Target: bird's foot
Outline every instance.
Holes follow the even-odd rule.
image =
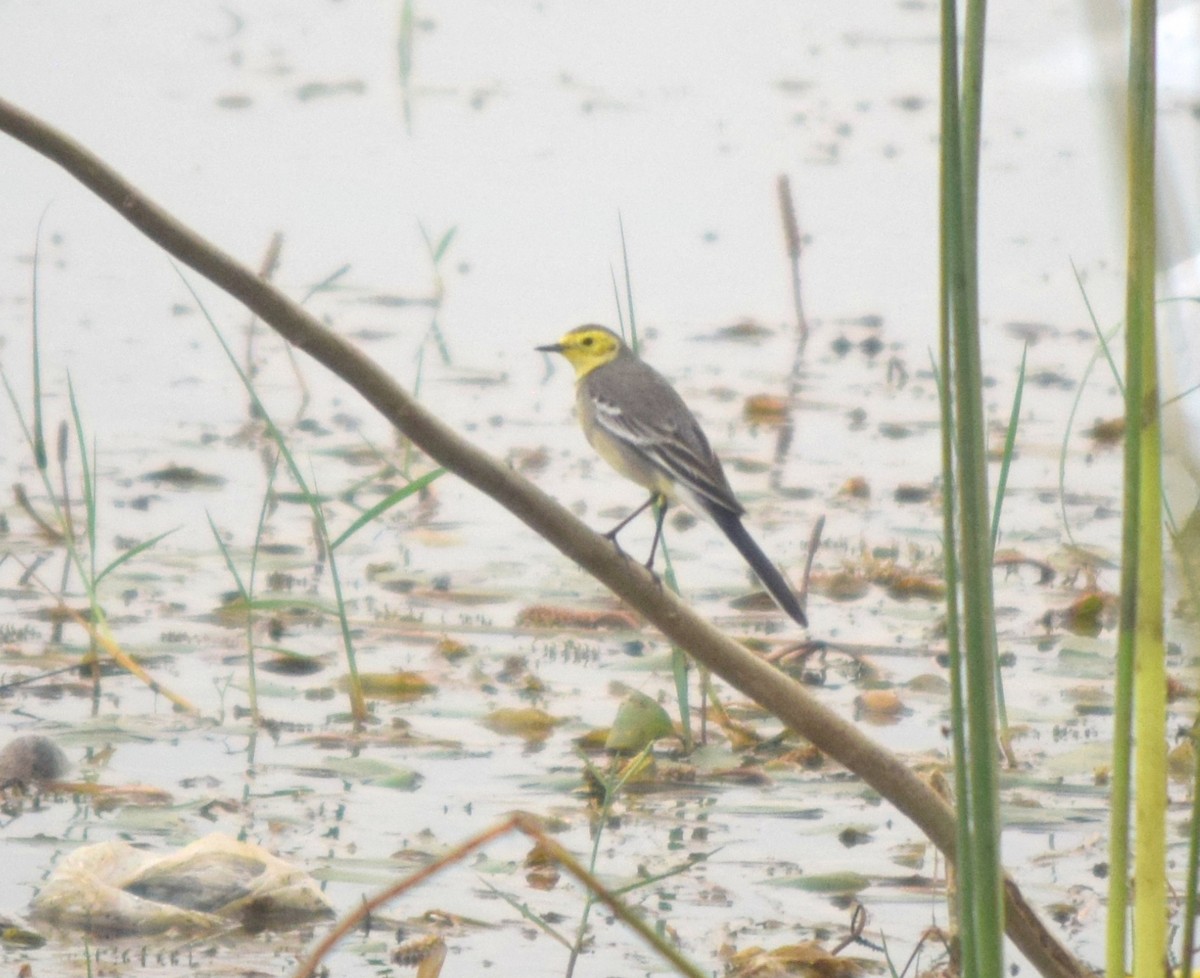
[[[616,530],[611,530],[600,534],[611,543],[618,552],[625,553],[618,542]]]
[[[600,534],[610,542],[617,553],[628,561],[634,560],[623,548],[620,544],[617,538],[617,533],[620,527],[616,529]]]
[[[623,527],[619,526],[613,530],[601,534],[605,539],[609,540],[617,553],[627,561],[631,563],[635,562],[633,557],[622,548],[617,538],[617,534]],[[645,563],[641,564],[650,575],[656,585],[661,589],[663,585],[661,577],[654,568],[654,555],[652,554],[650,560]]]

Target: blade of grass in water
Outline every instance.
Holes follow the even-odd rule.
[[[403,116],[406,134],[411,135],[412,127],[411,83],[413,68],[414,28],[414,8],[413,0],[405,0],[402,4],[397,42],[398,73],[401,95]]]
[[[1127,453],[1125,470],[1127,495],[1123,541],[1121,631],[1132,633],[1134,739],[1136,754],[1134,795],[1137,799],[1134,864],[1133,971],[1139,978],[1160,972],[1167,956],[1166,813],[1167,790],[1165,649],[1163,643],[1161,429],[1156,348],[1155,295],[1157,229],[1155,207],[1155,56],[1156,4],[1151,0],[1133,0],[1131,14],[1128,123],[1129,145],[1129,210],[1126,315]],[[1126,559],[1132,564],[1129,578],[1124,573]],[[1122,862],[1111,866],[1123,876]],[[1136,492],[1127,494],[1132,482]]]
[[[675,685],[684,751],[690,753],[693,747],[690,719],[689,661],[686,651],[673,644],[671,662],[673,679]],[[669,589],[677,595],[681,594],[674,570],[664,529],[659,545],[663,555],[664,567],[663,579]],[[660,503],[656,503],[653,510],[657,520]]]
[[[296,484],[301,490],[309,504],[320,541],[329,563],[331,580],[334,584],[336,605],[350,677],[349,690],[351,713],[357,729],[367,721],[366,704],[358,674],[354,645],[341,589],[341,585],[326,523],[318,495],[309,490],[308,484],[282,434],[263,404],[251,380],[246,374],[203,302],[179,268],[176,272],[193,298],[256,408]]]
[[[412,481],[389,495],[384,499],[364,512],[330,544],[332,549],[336,549],[360,529],[397,504],[425,488],[446,473],[445,468],[438,468]]]
[[[941,21],[942,81],[942,321],[950,358],[942,366],[952,417],[957,473],[959,571],[962,576],[962,614],[960,619],[962,651],[961,695],[965,706],[965,735],[955,735],[955,747],[965,747],[966,754],[956,753],[956,778],[960,784],[958,841],[959,921],[963,942],[963,972],[981,978],[999,978],[1003,973],[1003,897],[999,857],[1000,826],[995,755],[995,630],[991,583],[991,547],[986,528],[989,522],[978,324],[977,210],[985,3],[980,0],[967,0],[960,93],[956,0],[943,0]]]
[[[601,777],[600,772],[593,769],[598,781],[604,786],[604,799],[596,822],[601,829],[609,823],[612,806],[621,791],[630,778],[641,771],[651,755],[652,745],[647,745],[642,752],[625,762],[623,771],[619,771],[615,757],[607,777]],[[589,888],[585,898],[585,902],[566,970],[566,978],[572,978],[579,955],[584,945],[590,912],[595,902],[595,896]],[[599,830],[594,833],[593,843],[588,866],[589,873],[596,875],[603,831]],[[682,968],[680,973],[696,975],[695,970]]]
[[[311,287],[303,296],[300,301],[300,305],[305,305],[314,295],[327,290],[350,271],[352,266],[348,264],[344,264]]]
[[[89,558],[86,566],[80,552],[70,512],[66,470],[69,435],[65,423],[59,429],[59,460],[63,473],[63,502],[61,506],[51,481],[48,466],[38,468],[45,492],[58,526],[57,537],[66,547],[66,561],[57,599],[64,608],[68,566],[75,566],[87,595],[92,618],[89,622],[74,614],[89,636],[90,655],[95,655],[98,646],[106,648],[118,665],[159,690],[190,713],[199,712],[190,703],[153,679],[130,659],[108,633],[108,624],[96,590],[101,579],[118,566],[157,543],[172,531],[162,534],[120,555],[97,576],[96,571],[96,512],[93,488],[96,479],[95,452],[89,462],[81,414],[68,372],[69,400],[82,457],[81,464],[87,512],[87,529],[89,544]],[[26,443],[34,451],[34,435],[26,421],[18,400],[5,372],[0,367],[0,381],[3,385]],[[49,594],[55,594],[38,580]]]
[[[998,541],[1001,517],[1009,473],[1014,452],[1025,379],[1028,345],[1024,345],[1018,374],[1018,378],[1008,425],[998,478],[995,502],[993,508],[990,539],[992,552],[994,556]]]
[[[963,685],[963,669],[959,607],[959,579],[955,515],[954,424],[953,403],[945,382],[945,373],[935,360],[932,365],[938,388],[941,425],[941,457],[943,480],[942,504],[944,569],[946,584],[946,635],[948,649],[952,747],[955,760],[954,770],[956,829],[956,843],[960,854],[965,853],[970,831],[970,793],[966,760],[966,706]],[[974,880],[972,874],[959,871],[956,875],[954,896],[958,909],[955,914],[960,940],[960,952],[964,961],[974,961],[976,935],[973,927],[963,924],[963,908],[974,905]],[[950,321],[947,294],[944,288],[939,329],[942,364],[950,361]],[[950,255],[943,246],[942,253],[943,263]],[[964,857],[960,855],[957,866],[962,867]]]
[[[1062,442],[1060,447],[1058,465],[1058,490],[1060,514],[1065,532],[1071,545],[1077,545],[1067,512],[1066,469],[1070,440],[1074,430],[1075,418],[1090,376],[1100,357],[1100,350],[1095,350],[1091,357],[1076,388],[1075,395],[1065,423]],[[1092,322],[1104,351],[1112,365],[1107,340],[1114,338],[1120,327],[1114,328],[1106,339],[1093,316]],[[1114,365],[1116,381],[1123,395],[1125,387]]]
[[[237,590],[247,610],[246,634],[248,664],[248,694],[252,723],[257,725],[261,719],[259,712],[257,698],[255,660],[253,636],[253,625],[254,619],[250,594],[241,577],[230,553],[210,513],[206,509],[206,517],[215,541],[221,553],[227,568],[234,579]]]
[[[335,599],[348,667],[351,710],[356,729],[360,729],[367,719],[368,715],[364,694],[357,666],[357,660],[339,571],[322,506],[316,503],[313,507],[314,518],[328,562],[330,578],[334,588]],[[315,471],[310,473],[314,489],[318,488]]]
[[[290,595],[286,597],[273,598],[267,597],[254,597],[247,606],[256,611],[273,611],[286,612],[297,609],[308,610],[324,615],[337,615],[337,608],[329,601]]]
[[[82,421],[70,373],[68,371],[67,380],[70,406],[74,422],[80,459],[85,511],[85,523],[89,552],[89,567],[85,577],[88,582],[95,582],[96,501],[92,466],[89,461],[89,455]]]
[[[445,285],[440,266],[441,261],[454,238],[457,228],[452,227],[435,241],[422,222],[417,223],[431,261],[434,279],[433,314],[425,337],[422,341],[422,346],[431,335],[434,339],[444,364],[449,366],[452,361],[446,340],[441,330],[438,315],[444,299]]]
[[[35,242],[32,271],[31,296],[32,383],[33,387],[33,413],[32,446],[36,464],[39,470],[46,471],[48,460],[45,445],[42,397],[40,351],[39,308],[39,291],[40,247],[42,226],[49,208],[47,205],[40,216],[35,234]]]
[[[125,551],[102,568],[97,575],[94,583],[97,587],[106,576],[139,554],[153,547],[159,542],[177,531],[180,527],[175,527],[138,544]]]
[[[630,345],[635,353],[639,353],[639,336],[637,330],[627,245],[622,216],[618,211],[618,220],[621,243],[626,293],[626,305],[629,321]]]
[[[248,581],[244,582],[210,514],[205,511],[210,527],[228,569],[234,579],[237,589],[246,608],[247,689],[252,721],[256,726],[261,720],[257,692],[256,648],[254,638],[254,617],[255,605],[254,594],[257,566],[263,532],[270,506],[279,457],[276,453],[268,471],[268,480],[256,527],[251,557]]]
[[[628,336],[624,316],[622,303],[614,268],[610,265],[610,274],[612,281],[614,297],[614,305],[617,311],[619,329],[618,331],[623,339],[627,340]]]
[[[1023,352],[1001,460],[992,520],[990,538],[993,563],[999,535],[1001,517],[1007,486],[1008,476],[1014,453],[1026,372],[1028,344],[1024,345]],[[1000,743],[1010,768],[1017,768],[1017,762],[1012,746],[1006,708],[1002,674],[997,656],[995,677],[996,687],[996,702],[1000,731]]]
[[[1072,261],[1072,268],[1076,282],[1084,301],[1093,329],[1096,334],[1102,352],[1109,366],[1115,382],[1123,393],[1123,384],[1121,379],[1120,372],[1110,345],[1110,340],[1115,334],[1115,329],[1110,337],[1106,337],[1100,327],[1078,270]]]

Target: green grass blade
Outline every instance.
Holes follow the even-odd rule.
[[[315,295],[328,289],[351,270],[352,266],[348,264],[344,264],[311,287],[303,296],[300,301],[300,305],[304,305]]]
[[[333,586],[337,615],[341,631],[349,676],[349,694],[352,714],[356,729],[360,729],[366,721],[368,713],[363,688],[357,667],[356,652],[338,567],[323,509],[319,504],[313,504],[312,511],[327,558],[331,582]],[[312,478],[314,489],[318,488],[314,471]]]
[[[690,691],[689,684],[690,662],[685,650],[673,645],[671,661],[672,675],[676,691],[678,708],[684,751],[689,754],[694,746],[690,722]],[[663,580],[667,587],[678,596],[680,592],[669,549],[665,527],[658,544],[663,555],[664,567]],[[659,503],[652,508],[656,518]]]
[[[0,364],[0,381],[3,385],[25,441],[31,452],[35,452],[33,434],[6,373]],[[62,536],[69,541],[71,534],[71,528],[66,515],[62,510],[50,479],[48,467],[38,469],[48,500],[54,512]]]
[[[412,131],[412,109],[411,84],[414,61],[414,0],[404,0],[401,11],[397,43],[398,76],[400,87],[405,132],[410,135]]]
[[[325,615],[337,615],[337,608],[331,603],[313,598],[291,597],[253,597],[244,605],[249,609],[256,611],[287,611],[298,609],[312,611]]]
[[[47,468],[48,462],[44,432],[40,353],[39,298],[40,248],[42,226],[49,209],[48,204],[39,218],[36,230],[32,270],[31,303],[31,326],[33,409],[32,447],[37,467],[44,472]]]
[[[993,563],[999,535],[1001,518],[1011,464],[1014,454],[1026,373],[1028,343],[1023,350],[1001,461],[993,512],[990,541]],[[1000,742],[1010,765],[1016,761],[1011,745],[1011,736],[1007,715],[1003,680],[998,657],[995,674],[996,706],[1000,730]]]
[[[196,303],[241,381],[298,486],[307,498],[329,563],[330,575],[335,591],[336,612],[340,623],[350,677],[351,711],[357,727],[366,721],[366,708],[357,668],[354,647],[335,557],[331,548],[327,525],[318,495],[311,491],[284,438],[260,399],[252,382],[245,372],[196,291],[177,268],[177,272]]]
[[[446,473],[445,468],[438,468],[412,481],[389,495],[384,499],[364,512],[344,531],[329,544],[334,551],[364,526],[371,522],[387,510],[425,488]]]
[[[715,849],[705,852],[699,852],[695,853],[685,860],[663,870],[639,878],[635,881],[624,886],[611,888],[610,893],[616,897],[623,897],[630,893],[655,885],[664,880],[689,872],[721,851],[725,846],[720,846]]]
[[[312,500],[316,499],[310,491],[302,473],[291,452],[281,431],[276,425],[259,397],[256,389],[214,321],[202,299],[178,267],[173,265],[182,282],[189,292],[242,383],[258,414],[263,420],[268,434],[277,446],[295,483],[310,501],[310,506],[315,505]]]
[[[26,442],[37,458],[33,433],[20,406],[19,402],[6,373],[0,364],[0,380],[3,384],[13,411]]]
[[[267,484],[256,527],[253,546],[251,554],[251,562],[247,594],[253,596],[262,539],[273,497],[275,480],[278,469],[279,455],[275,454],[268,471]]]
[[[176,532],[180,527],[175,527],[138,544],[126,550],[97,573],[93,584],[98,587],[102,580],[112,572],[130,560],[147,550],[153,547],[160,541]]]
[[[619,211],[618,216],[626,291],[626,307],[629,320],[630,344],[635,353],[639,352],[640,339],[637,330],[628,252],[622,217]]]
[[[1093,330],[1096,334],[1101,349],[1120,392],[1123,396],[1124,386],[1120,371],[1110,345],[1110,337],[1106,337],[1098,322],[1082,279],[1073,261],[1072,268],[1076,282],[1084,301]],[[1115,336],[1116,330],[1111,334]]]
[[[89,551],[89,571],[86,576],[85,585],[93,596],[96,582],[96,542],[97,504],[95,489],[93,463],[90,459],[81,415],[69,370],[67,376],[70,407],[74,423],[80,457],[86,520],[86,533]]]
[[[246,624],[248,671],[248,692],[252,719],[255,724],[259,723],[260,717],[258,705],[253,632],[254,620],[251,594],[243,582],[230,553],[222,538],[210,513],[206,509],[206,516],[215,541],[235,582],[242,601],[246,607]]]
[[[1174,404],[1200,391],[1200,382],[1163,401],[1162,407],[1166,407]]]
[[[1102,353],[1108,364],[1119,389],[1124,396],[1124,384],[1110,347],[1110,342],[1119,332],[1120,327],[1114,327],[1106,337],[1100,326],[1078,269],[1072,261],[1071,267],[1091,323],[1097,337],[1099,350],[1093,352],[1076,388],[1071,407],[1068,412],[1058,462],[1058,495],[1061,521],[1068,540],[1073,546],[1077,545],[1067,513],[1066,468],[1070,442],[1078,410],[1091,375]]]
[[[991,528],[991,549],[994,556],[998,541],[1002,511],[1010,468],[1014,453],[1025,380],[1028,346],[1027,342],[1023,349],[1022,358],[1019,369],[1017,385],[1010,414],[998,478]]]
[[[444,233],[436,244],[422,222],[417,223],[431,260],[434,280],[433,289],[432,314],[430,324],[422,341],[422,346],[431,336],[434,340],[444,364],[449,366],[452,362],[449,349],[439,323],[439,311],[443,301],[445,288],[440,266],[441,259],[456,233],[456,226]]]
[[[615,269],[610,263],[610,275],[612,283],[614,296],[614,303],[616,310],[619,329],[618,331],[622,338],[628,342],[623,306],[620,296],[619,288],[615,273]]]
[[[51,480],[48,467],[38,469],[46,495],[58,525],[61,538],[66,545],[70,564],[75,566],[82,580],[87,582],[88,576],[75,541],[74,528],[69,515],[60,504]],[[7,375],[0,366],[0,377],[19,425],[27,444],[33,451],[33,437]],[[65,591],[68,565],[64,564],[61,591]]]
[[[1070,543],[1076,546],[1076,542],[1067,513],[1066,468],[1071,436],[1074,430],[1075,420],[1082,397],[1092,372],[1099,360],[1100,353],[1097,349],[1092,355],[1077,386],[1071,407],[1068,412],[1059,454],[1058,467],[1058,489],[1060,514],[1064,530]],[[1109,339],[1115,336],[1119,326],[1110,332]],[[1118,377],[1118,383],[1123,390],[1123,385]]]
[[[491,890],[493,894],[508,904],[511,908],[552,939],[568,950],[572,949],[571,941],[560,933],[540,914],[518,898],[501,890],[488,880],[484,879],[480,881]]]
[[[457,233],[457,224],[445,232],[431,252],[431,257],[435,265],[439,265],[453,241]]]
[[[249,606],[250,602],[250,595],[238,571],[230,553],[210,513],[206,509],[206,517],[215,541],[224,559],[226,566],[234,580],[242,600]]]

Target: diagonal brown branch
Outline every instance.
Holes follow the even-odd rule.
[[[955,832],[953,812],[924,782],[884,748],[862,734],[857,727],[829,709],[800,686],[697,615],[647,573],[620,556],[612,546],[530,482],[469,442],[414,401],[383,369],[351,343],[329,330],[292,300],[166,212],[79,143],[0,98],[0,128],[64,168],[161,247],[235,297],[285,338],[342,378],[433,459],[492,498],[656,625],[668,639],[686,649],[693,657],[863,779],[920,828],[934,844],[953,860]],[[1011,879],[1006,880],[1006,933],[1040,973],[1050,978],[1084,978],[1092,973],[1050,933]]]

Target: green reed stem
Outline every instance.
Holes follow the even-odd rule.
[[[991,525],[990,542],[993,563],[999,536],[1002,511],[1007,489],[1008,477],[1014,455],[1026,374],[1028,343],[1023,349],[1021,362],[1001,459]],[[996,691],[996,703],[1001,745],[1010,766],[1015,766],[1016,761],[1011,744],[1011,734],[1007,716],[1003,682],[998,656],[995,673]]]
[[[960,98],[957,19],[954,0],[942,0],[942,228],[943,320],[948,324],[949,356],[941,368],[952,400],[958,510],[958,542],[962,588],[960,697],[965,708],[965,736],[956,736],[956,777],[960,782],[958,843],[959,919],[963,942],[963,972],[981,978],[999,978],[1003,973],[1003,893],[999,857],[1000,827],[995,749],[996,721],[996,651],[985,437],[979,338],[977,249],[979,145],[982,96],[985,7],[983,0],[967,0]]]
[[[1132,698],[1136,757],[1133,772],[1136,780],[1133,974],[1139,978],[1161,973],[1167,950],[1166,819],[1166,677],[1163,632],[1163,593],[1161,433],[1155,327],[1156,224],[1155,201],[1155,52],[1156,6],[1154,0],[1134,0],[1132,7],[1128,104],[1128,168],[1129,190],[1126,315],[1126,508],[1124,516],[1121,617],[1121,644],[1131,647]],[[1124,872],[1125,862],[1111,863],[1110,878]]]

